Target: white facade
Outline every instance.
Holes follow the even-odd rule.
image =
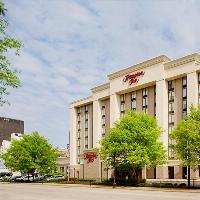
[[[22,134],[20,133],[12,133],[11,136],[11,141],[5,140],[3,140],[2,145],[0,148],[0,154],[5,153],[10,146],[13,139],[14,140],[20,140],[22,136]],[[0,159],[0,173],[3,172],[11,172],[11,170],[7,168],[4,164],[4,163],[3,159]]]
[[[121,112],[120,107],[120,96],[123,94],[127,94],[131,92],[141,90],[141,89],[154,86],[156,89],[155,105],[156,103],[156,112],[155,114],[159,125],[164,131],[164,132],[161,138],[168,152],[168,142],[169,144],[168,135],[169,122],[168,117],[169,117],[168,104],[168,84],[170,80],[175,80],[182,79],[182,77],[186,77],[187,83],[187,108],[191,104],[198,105],[199,93],[198,74],[200,70],[200,54],[193,54],[174,60],[170,60],[168,57],[163,55],[129,67],[108,75],[108,83],[99,86],[92,89],[92,96],[84,99],[73,102],[70,105],[70,165],[74,168],[80,169],[80,165],[77,161],[77,108],[91,103],[93,107],[93,129],[92,127],[93,148],[99,147],[99,141],[102,137],[101,132],[101,101],[108,98],[110,102],[109,109],[110,110],[109,119],[110,127],[113,127],[114,124],[120,117]],[[174,170],[176,171],[176,165],[180,165],[180,161],[170,160],[170,158],[167,165],[156,168],[157,172],[161,178],[168,178],[168,173],[167,166],[171,165],[175,166]],[[135,75],[137,80],[134,80],[130,85],[128,81],[123,81],[126,75]],[[177,98],[175,94],[175,113],[179,106]],[[143,72],[143,75],[136,76],[135,74]],[[175,122],[179,120],[175,115]],[[83,148],[83,151],[88,150]]]
[[[68,177],[69,172],[70,158],[69,160],[70,156],[69,148],[62,148],[60,149],[59,150],[61,154],[57,159],[56,162],[58,172],[63,172],[66,178],[67,177]]]

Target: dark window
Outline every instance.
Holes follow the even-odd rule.
[[[182,177],[183,179],[187,179],[187,167],[182,167]]]
[[[154,179],[156,179],[156,167],[154,167]]]
[[[64,172],[64,167],[60,167],[60,172]]]
[[[174,179],[174,167],[170,166],[168,168],[168,175],[169,179]]]

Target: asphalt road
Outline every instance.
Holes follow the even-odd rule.
[[[151,191],[137,190],[120,189],[102,188],[94,188],[65,185],[47,185],[19,184],[0,184],[0,200],[200,200],[200,193],[178,192]]]

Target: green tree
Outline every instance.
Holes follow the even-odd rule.
[[[53,148],[48,142],[45,138],[39,135],[38,132],[33,132],[32,134],[28,135],[23,135],[21,140],[13,140],[10,147],[5,153],[0,156],[5,162],[5,165],[15,171],[20,171],[24,173],[31,174],[33,174],[36,170],[42,174],[44,173],[48,173],[50,169],[53,170],[57,167],[56,166],[55,162],[59,154],[58,150]]]
[[[187,175],[188,173],[188,187],[190,187],[190,170],[191,166],[197,166],[200,162],[200,104],[196,109],[195,107],[191,105],[190,107],[190,111],[186,118],[179,122],[170,135],[170,139],[174,141],[172,146],[171,144],[171,148],[174,150],[176,158],[181,160],[183,161],[183,165],[187,166],[188,170]]]
[[[138,179],[138,170],[140,170],[144,167],[151,167],[164,163],[166,159],[166,155],[165,150],[163,144],[159,140],[162,132],[160,128],[158,127],[156,119],[149,115],[144,113],[139,113],[132,111],[123,117],[116,123],[114,128],[111,128],[109,134],[101,140],[100,154],[102,158],[114,171],[114,183],[115,185],[116,170],[120,168],[126,168],[131,169]]]
[[[0,0],[0,106],[7,102],[4,96],[9,94],[8,90],[10,89],[8,88],[16,88],[20,86],[20,81],[18,77],[18,73],[17,70],[13,69],[10,67],[10,63],[7,57],[7,53],[11,50],[15,50],[15,55],[19,55],[19,51],[22,45],[19,41],[11,37],[6,33],[6,29],[8,26],[8,22],[5,17],[5,12],[7,11],[4,6],[4,3]]]

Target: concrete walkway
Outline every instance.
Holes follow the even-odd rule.
[[[156,191],[173,192],[178,192],[195,193],[200,193],[200,189],[196,189],[178,188],[168,188],[150,187],[140,187],[122,186],[117,186],[114,188],[111,186],[97,185],[93,185],[79,184],[68,184],[50,183],[20,183],[10,182],[12,183],[6,182],[0,182],[0,184],[8,184],[25,185],[44,185],[48,186],[65,187],[75,187],[92,188],[98,188],[111,189],[130,190],[150,191]]]
[[[34,184],[30,183],[26,184],[25,183],[17,184],[10,183],[0,184],[0,200],[91,200],[89,199],[96,200],[155,200],[199,200],[200,196],[197,191],[193,192],[190,190],[186,191],[186,190],[181,191],[169,190],[166,191],[153,188],[155,190],[149,190],[149,188],[138,188],[128,187],[124,188],[122,187],[118,187],[114,189],[111,187],[99,187],[97,188],[93,186],[91,187],[83,185],[65,184]]]

